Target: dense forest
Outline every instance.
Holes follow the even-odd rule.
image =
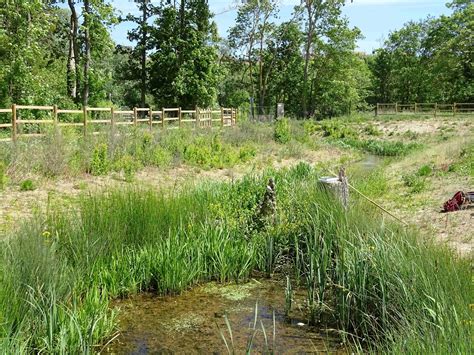
[[[389,35],[382,47],[370,54],[356,52],[356,43],[363,35],[359,29],[350,26],[347,18],[341,15],[345,0],[305,0],[295,7],[292,18],[284,23],[278,20],[278,0],[247,0],[238,6],[236,19],[226,38],[221,38],[206,0],[189,0],[152,2],[148,0],[136,0],[137,14],[122,14],[105,0],[69,0],[55,1],[33,0],[1,0],[0,13],[0,107],[7,107],[11,104],[55,104],[64,108],[81,106],[158,107],[231,106],[258,113],[271,109],[279,102],[284,103],[287,115],[299,117],[329,117],[371,108],[376,102],[474,102],[473,44],[474,40],[474,4],[469,0],[454,0],[447,4],[451,11],[449,16],[432,17],[409,23]],[[134,27],[127,35],[134,46],[116,45],[110,35],[113,26],[122,21],[134,22]]]

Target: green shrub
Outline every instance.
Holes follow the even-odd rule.
[[[29,179],[24,179],[20,184],[20,191],[32,191],[36,189],[36,185],[33,180]]]
[[[335,139],[341,139],[353,137],[357,136],[357,132],[356,132],[351,128],[347,126],[347,124],[337,120],[322,120],[321,123],[321,128],[323,132],[323,136]]]
[[[415,173],[416,174],[412,174],[404,175],[402,178],[404,182],[405,186],[409,187],[410,188],[410,192],[414,193],[418,193],[424,190],[425,190],[426,186],[427,186],[426,179],[423,177]]]
[[[348,138],[343,140],[344,143],[352,147],[364,150],[368,152],[376,155],[385,156],[401,156],[405,155],[414,150],[419,148],[421,145],[417,143],[404,143],[400,141],[369,140],[362,140],[354,138]]]
[[[118,160],[115,165],[115,170],[119,171],[123,171],[125,178],[126,181],[132,181],[136,172],[141,166],[140,162],[135,159],[130,155],[125,155]]]
[[[432,173],[433,172],[433,168],[429,165],[425,164],[418,169],[417,174],[418,176],[423,177],[430,176]]]
[[[2,190],[6,187],[7,183],[6,168],[5,163],[2,161],[0,161],[0,190]]]
[[[381,131],[374,126],[370,124],[369,124],[364,127],[364,132],[368,135],[375,136],[379,136],[383,133]]]
[[[305,121],[303,125],[303,128],[306,135],[310,136],[318,132],[319,131],[321,131],[321,125],[318,125],[315,121],[311,120],[307,121]]]
[[[151,154],[150,163],[155,166],[160,167],[165,167],[170,165],[173,159],[173,157],[171,153],[167,150],[160,146],[156,146],[152,151]]]
[[[291,130],[290,125],[288,119],[284,118],[276,121],[274,129],[274,138],[276,142],[284,144],[287,143],[291,140]]]
[[[106,143],[101,143],[95,146],[90,167],[90,173],[94,175],[103,175],[107,173],[109,169],[108,151],[108,147]]]

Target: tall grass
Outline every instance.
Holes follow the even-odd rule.
[[[469,301],[471,296],[469,263],[442,247],[421,239],[412,231],[386,224],[355,201],[348,213],[317,184],[318,172],[301,163],[291,170],[267,171],[260,176],[248,176],[233,184],[207,183],[166,194],[142,189],[113,190],[94,195],[84,195],[73,209],[65,211],[50,205],[48,215],[37,217],[3,242],[0,263],[0,349],[35,352],[85,352],[97,350],[115,331],[115,316],[108,306],[109,299],[147,290],[162,294],[179,293],[197,283],[210,280],[244,282],[254,269],[271,273],[283,261],[293,268],[293,282],[307,288],[307,312],[310,323],[327,323],[335,326],[360,349],[406,352],[464,352],[469,348]],[[274,225],[258,219],[258,209],[269,175],[275,178],[278,212]]]

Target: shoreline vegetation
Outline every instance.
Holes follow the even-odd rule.
[[[118,136],[103,134],[88,145],[89,161],[79,154],[71,139],[64,135],[58,140],[32,140],[17,148],[26,156],[30,144],[37,146],[50,142],[47,149],[53,148],[67,153],[52,156],[65,161],[65,171],[72,168],[70,157],[89,162],[89,173],[117,174],[113,167],[127,155],[130,163],[139,165],[129,179],[122,169],[121,185],[94,190],[82,189],[69,203],[58,203],[53,199],[3,233],[0,266],[0,348],[15,352],[98,352],[117,331],[117,313],[109,306],[112,300],[147,291],[158,295],[175,294],[212,280],[222,284],[247,282],[254,274],[288,276],[289,289],[306,289],[304,312],[308,324],[337,329],[341,340],[353,351],[437,353],[469,352],[472,325],[470,303],[472,297],[469,259],[461,256],[438,241],[436,234],[419,232],[417,226],[402,227],[353,194],[347,213],[335,199],[318,185],[318,178],[327,174],[326,168],[363,157],[366,144],[347,146],[347,139],[363,142],[376,141],[383,149],[372,150],[379,161],[368,170],[348,164],[351,183],[372,198],[392,196],[391,184],[398,183],[404,195],[384,203],[398,203],[405,197],[413,200],[427,192],[427,187],[447,178],[472,179],[472,126],[468,120],[458,120],[455,127],[444,119],[379,121],[362,117],[319,122],[289,120],[277,125],[246,123],[232,130],[215,132],[175,132],[160,137],[144,132],[125,140]],[[251,170],[225,182],[210,179],[199,182],[187,179],[180,188],[167,189],[138,184],[141,170],[150,155],[150,146],[170,154],[169,163],[212,171],[223,166],[229,169],[258,162],[263,170]],[[62,171],[53,178],[41,170],[50,155],[43,155],[41,160],[5,160],[6,190],[0,193],[8,195],[15,184],[21,184],[19,194],[33,193],[18,172],[35,170],[27,164],[34,162],[45,179],[62,179]],[[299,163],[291,167],[271,168],[266,153],[281,154],[281,159],[293,156],[295,162],[310,151],[320,154],[327,149],[336,149],[343,153],[318,164]],[[275,180],[277,208],[276,217],[268,219],[258,212],[269,177]],[[242,158],[241,150],[251,146],[253,153]],[[433,149],[446,149],[449,161]],[[297,155],[292,150],[295,144],[301,149]]]
[[[116,330],[115,315],[108,306],[111,299],[146,291],[162,294],[177,294],[197,284],[214,280],[222,283],[247,281],[254,269],[271,275],[278,264],[287,263],[291,283],[307,289],[306,313],[309,324],[328,322],[340,330],[341,339],[347,341],[357,350],[436,353],[457,351],[466,353],[470,347],[469,307],[471,283],[469,260],[458,257],[446,248],[419,237],[416,232],[382,220],[372,208],[354,199],[348,213],[336,201],[317,186],[318,172],[305,163],[290,169],[265,171],[261,176],[247,176],[233,184],[209,183],[167,196],[159,192],[133,187],[83,195],[74,210],[64,211],[50,206],[47,214],[38,216],[21,227],[14,237],[2,242],[0,303],[2,312],[1,348],[21,352],[92,351]],[[267,177],[275,178],[278,205],[275,225],[259,217],[258,208]]]

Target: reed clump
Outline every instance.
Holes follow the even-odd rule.
[[[271,273],[284,261],[293,272],[287,298],[288,308],[291,308],[291,287],[307,287],[307,319],[314,324],[326,323],[336,326],[356,350],[431,353],[467,353],[470,346],[470,322],[469,304],[472,294],[469,262],[456,256],[446,248],[420,238],[415,232],[384,222],[376,212],[362,207],[356,199],[347,213],[332,196],[317,186],[318,172],[307,165],[301,164],[294,168],[278,171],[268,170],[260,176],[248,176],[232,184],[210,183],[187,187],[167,194],[145,189],[131,188],[86,195],[69,211],[50,205],[47,216],[38,216],[2,242],[0,258],[0,350],[19,352],[82,352],[97,351],[116,329],[115,315],[108,305],[109,300],[146,290],[162,294],[176,294],[198,283],[214,280],[221,282],[245,282],[254,270]],[[277,215],[269,225],[255,218],[269,177],[275,178]]]

